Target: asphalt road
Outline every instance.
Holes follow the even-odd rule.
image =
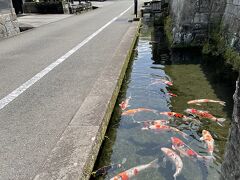
[[[23,179],[25,180],[34,178],[43,164],[47,156],[51,151],[72,119],[93,86],[95,81],[99,76],[103,68],[110,63],[112,58],[119,43],[131,24],[128,20],[133,18],[133,9],[132,8],[99,33],[64,61],[32,85],[21,94],[17,94],[15,98],[0,110],[0,180],[15,179]],[[7,97],[13,91],[21,86],[33,77],[98,30],[115,17],[124,11],[132,5],[132,0],[121,0],[117,1],[109,1],[108,5],[80,15],[73,16],[57,22],[42,26],[26,32],[14,37],[0,41],[0,99]]]

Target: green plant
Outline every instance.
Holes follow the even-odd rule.
[[[235,50],[231,48],[227,48],[224,54],[224,59],[225,59],[227,63],[231,64],[235,70],[240,70],[240,57],[239,53]]]
[[[220,27],[221,28],[216,28],[214,29],[219,29],[218,32],[216,31],[210,33],[210,36],[207,42],[204,43],[202,50],[203,54],[215,56],[218,56],[224,58],[225,62],[229,64],[236,70],[240,70],[240,56],[238,52],[229,45],[225,39],[224,34],[226,31],[224,28]]]

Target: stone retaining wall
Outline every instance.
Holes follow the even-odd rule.
[[[64,1],[60,2],[25,2],[23,6],[24,12],[25,13],[32,13],[49,14],[69,14],[69,3],[67,1]]]
[[[173,37],[173,45],[177,45],[196,46],[200,45],[204,42],[208,35],[208,30],[216,24],[220,24],[225,8],[226,4],[225,0],[193,0],[195,1],[189,0],[170,0],[170,13],[173,20],[173,27],[172,31]]]
[[[7,37],[14,36],[12,35],[16,35],[19,33],[20,33],[19,27],[16,14],[12,4],[12,1],[10,0],[0,0],[0,39]]]
[[[226,39],[228,43],[230,46],[236,48],[240,53],[240,0],[227,0],[227,3],[225,11],[223,18],[223,22],[224,28],[226,35]]]
[[[16,14],[15,13],[14,9],[9,10],[11,11],[6,11],[3,13],[2,11],[0,14],[0,39],[3,38],[13,36],[18,34],[19,33],[20,33],[19,27]]]

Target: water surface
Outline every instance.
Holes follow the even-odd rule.
[[[164,36],[159,29],[153,29],[149,24],[145,23],[142,28],[140,37],[135,50],[133,60],[128,69],[112,118],[96,164],[94,170],[107,165],[121,162],[123,158],[128,158],[123,167],[110,172],[105,176],[96,179],[109,179],[114,176],[123,171],[139,165],[148,163],[158,157],[160,166],[158,169],[149,169],[142,172],[133,179],[138,179],[142,180],[151,179],[173,179],[175,168],[169,160],[164,166],[162,162],[164,156],[160,149],[162,147],[172,148],[170,138],[174,136],[179,138],[201,155],[208,155],[204,143],[199,140],[203,129],[210,131],[215,140],[214,161],[209,164],[191,160],[187,157],[182,157],[183,165],[183,169],[181,173],[177,178],[183,180],[187,179],[191,180],[206,179],[219,179],[220,174],[220,170],[227,138],[232,109],[232,98],[233,90],[229,84],[217,79],[218,77],[214,76],[216,69],[205,63],[201,54],[196,51],[172,51],[171,53],[165,48]],[[218,117],[222,117],[227,119],[223,128],[216,123],[205,119],[201,120],[202,124],[185,124],[180,120],[171,120],[169,125],[178,128],[190,136],[188,140],[184,139],[181,135],[173,132],[163,132],[145,131],[141,130],[143,124],[134,123],[134,121],[142,121],[158,119],[169,119],[168,117],[150,112],[140,112],[133,116],[121,116],[122,110],[117,105],[131,95],[130,106],[128,109],[133,109],[141,107],[157,110],[157,112],[171,111],[175,112],[184,113],[185,108],[193,108],[207,110]],[[192,105],[188,105],[186,101],[204,98],[227,101],[227,106],[223,106],[214,103],[210,103],[200,106]],[[168,86],[163,83],[153,84],[159,78],[167,79],[173,82],[173,86]],[[171,97],[168,92],[178,95],[177,97]]]

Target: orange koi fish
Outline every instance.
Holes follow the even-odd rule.
[[[141,171],[151,168],[157,168],[159,167],[158,163],[158,159],[155,159],[155,160],[147,164],[142,165],[135,167],[134,167],[130,169],[120,173],[114,177],[109,180],[128,180],[133,177],[138,175],[140,171]]]
[[[217,118],[215,117],[207,111],[198,110],[194,109],[186,109],[185,112],[189,114],[193,114],[199,116],[197,117],[209,119],[212,121],[216,122],[220,125],[222,126],[221,122],[222,123],[226,120],[223,118]]]
[[[122,115],[132,115],[132,117],[135,113],[140,112],[150,112],[157,113],[157,110],[150,109],[144,108],[138,108],[136,109],[131,109],[123,112]]]
[[[180,134],[186,139],[188,139],[188,135],[185,133],[174,127],[169,126],[160,124],[153,124],[155,125],[150,125],[142,128],[142,130],[153,130],[166,131],[170,131],[175,132]]]
[[[212,136],[209,131],[205,130],[203,130],[202,133],[202,137],[200,139],[202,142],[204,140],[207,145],[208,149],[208,152],[211,154],[209,155],[213,155],[214,147],[214,140]]]
[[[177,95],[170,92],[167,93],[167,94],[172,97],[177,97]]]
[[[172,150],[168,148],[161,148],[162,151],[165,155],[167,157],[175,164],[176,170],[173,176],[174,178],[175,180],[176,178],[181,172],[183,167],[183,163],[179,155],[177,154]]]
[[[187,102],[188,104],[192,104],[201,105],[200,103],[219,103],[221,105],[225,106],[225,103],[227,102],[214,100],[208,99],[199,99],[197,100],[192,100]]]
[[[128,107],[130,107],[129,102],[131,98],[131,96],[129,97],[125,100],[120,103],[119,105],[122,110],[124,110]]]
[[[176,137],[171,137],[172,144],[172,148],[180,153],[180,155],[182,155],[190,158],[193,159],[203,160],[208,162],[212,160],[212,156],[204,156],[200,155],[196,152],[193,150],[183,142],[183,141]]]

